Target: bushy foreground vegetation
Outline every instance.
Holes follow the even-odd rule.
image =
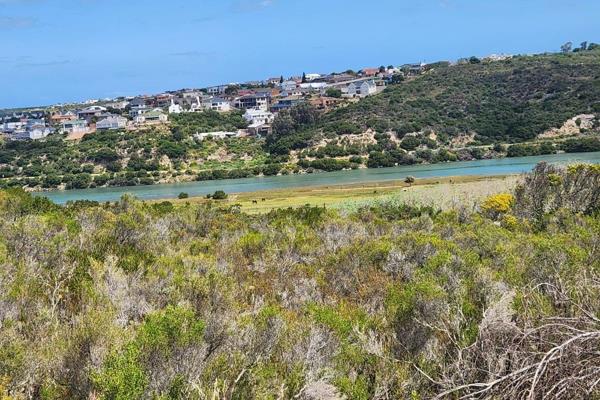
[[[0,398],[207,399],[388,399],[472,396],[483,398],[589,398],[599,395],[600,297],[600,169],[596,166],[573,166],[566,170],[541,163],[514,192],[485,200],[480,211],[456,210],[449,212],[394,203],[363,207],[350,213],[319,208],[288,209],[255,216],[241,214],[237,208],[143,203],[126,197],[114,204],[79,202],[62,207],[13,189],[0,194]]]

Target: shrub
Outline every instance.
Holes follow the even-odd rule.
[[[507,213],[511,208],[514,203],[515,199],[513,195],[508,193],[503,193],[490,196],[484,200],[481,206],[482,211],[487,214],[493,218],[496,218],[500,215]]]
[[[228,195],[222,190],[218,190],[213,193],[215,194],[210,195],[210,198],[217,200],[223,200],[228,198]]]

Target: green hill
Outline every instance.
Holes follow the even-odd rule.
[[[288,135],[280,135],[271,141],[271,148],[279,151],[305,147],[322,135],[357,133],[371,127],[379,132],[391,132],[402,138],[406,133],[434,131],[444,143],[449,138],[466,133],[475,133],[477,143],[505,142],[511,143],[529,140],[550,128],[559,127],[567,120],[579,114],[590,113],[600,114],[600,49],[566,54],[554,54],[514,57],[505,61],[485,62],[476,59],[462,64],[452,65],[437,63],[421,76],[387,87],[382,94],[369,97],[359,102],[323,115],[316,124],[302,125]]]

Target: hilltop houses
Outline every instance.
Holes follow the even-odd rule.
[[[7,139],[43,139],[55,129],[68,134],[68,139],[79,139],[88,133],[123,129],[136,130],[148,125],[168,123],[169,116],[184,113],[213,111],[221,113],[240,112],[248,123],[247,129],[234,135],[263,135],[271,132],[271,126],[278,113],[304,103],[309,104],[321,111],[327,111],[377,93],[388,83],[395,83],[392,78],[395,73],[406,77],[424,71],[424,63],[396,68],[364,68],[358,72],[349,71],[329,74],[310,73],[284,78],[283,76],[242,83],[234,83],[194,89],[183,89],[156,94],[93,100],[78,104],[60,104],[47,109],[31,110],[26,113],[12,114],[8,123],[6,117],[0,119],[0,131]],[[217,133],[200,134],[201,138],[210,136],[227,138],[233,133]],[[46,118],[47,122],[31,122],[17,121],[26,116],[30,119]]]

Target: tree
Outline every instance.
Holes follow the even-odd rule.
[[[400,144],[400,145],[403,149],[411,151],[412,150],[416,149],[421,143],[421,142],[417,137],[413,136],[408,136],[404,138]]]
[[[228,195],[222,190],[216,190],[212,196],[212,199],[218,200],[222,200],[227,199]]]
[[[341,89],[331,87],[327,89],[325,94],[326,94],[327,97],[340,98],[342,97],[342,93]]]
[[[386,67],[382,65],[382,66],[379,67],[379,72],[381,73],[385,73],[386,71]]]
[[[302,83],[306,83],[307,82],[306,75],[303,71],[302,78]]]
[[[398,84],[404,81],[405,79],[404,75],[402,74],[394,74],[391,79],[391,83],[394,84]]]
[[[478,58],[474,56],[473,56],[469,58],[469,63],[472,64],[477,64],[481,63],[481,60]]]
[[[284,81],[284,78],[282,74],[280,77],[279,83],[280,82],[281,85]]]
[[[567,53],[571,52],[572,48],[572,42],[567,42],[561,46],[561,52],[563,53]]]
[[[189,198],[189,194],[184,192],[181,192],[180,194],[179,192],[178,199],[185,199]]]
[[[585,41],[581,43],[580,48],[580,49],[585,51],[586,50],[588,49],[588,43],[589,42]]]

